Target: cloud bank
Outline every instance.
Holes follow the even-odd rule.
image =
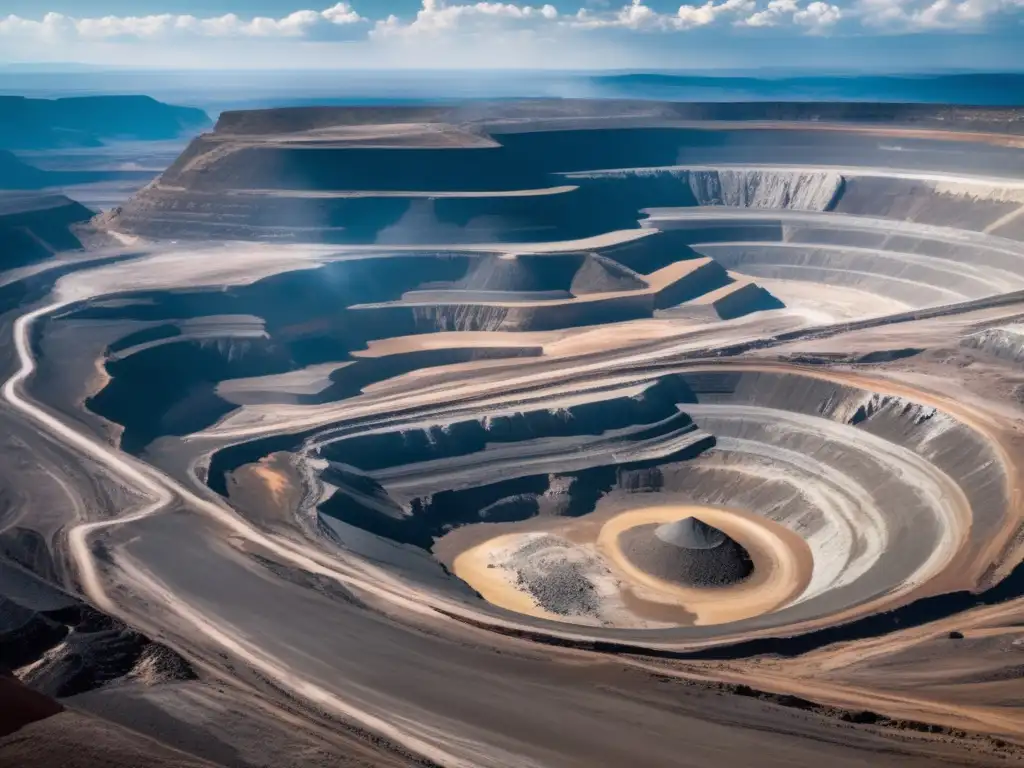
[[[51,11],[36,19],[12,15],[0,18],[0,35],[22,35],[49,40],[76,38],[99,40],[122,38],[148,39],[186,35],[205,37],[303,38],[332,27],[365,26],[367,37],[397,35],[435,35],[482,27],[493,29],[538,28],[570,30],[618,29],[639,32],[677,32],[718,23],[730,23],[753,28],[789,25],[819,29],[846,20],[879,31],[961,29],[982,24],[994,17],[1024,10],[1024,0],[856,0],[844,7],[818,0],[804,4],[801,0],[724,0],[718,3],[711,0],[701,5],[683,4],[673,13],[655,11],[642,0],[634,0],[618,8],[581,8],[574,12],[561,12],[552,4],[534,5],[499,2],[460,3],[443,0],[422,0],[421,9],[408,19],[393,15],[378,19],[364,17],[347,1],[322,10],[298,10],[281,17],[244,17],[234,14],[205,18],[189,15],[161,14],[138,16],[75,17]]]
[[[374,66],[407,65],[434,44],[437,54],[429,60],[436,66],[469,66],[488,60],[557,67],[575,59],[547,57],[556,49],[605,58],[632,46],[633,50],[672,46],[672,38],[716,29],[722,41],[834,36],[847,38],[922,33],[981,33],[1005,24],[1021,25],[1024,0],[705,0],[657,10],[650,0],[578,0],[578,8],[563,0],[546,3],[444,0],[423,0],[417,12],[404,16],[374,16],[368,9],[381,4],[367,0],[354,0],[318,10],[302,9],[277,17],[228,15],[207,17],[167,13],[138,16],[76,16],[51,12],[32,18],[16,15],[0,16],[0,56],[12,60],[52,60],[54,47],[82,60],[125,62],[127,48],[142,44],[154,58],[172,59],[191,51],[207,60],[216,53],[203,40],[223,40],[224,57],[243,51],[251,61],[270,50],[281,53],[305,51],[305,61],[312,62],[310,48],[330,42],[360,45],[360,54],[343,63],[368,62]]]
[[[77,38],[88,40],[141,39],[155,39],[179,36],[272,38],[276,37],[301,38],[309,36],[317,27],[354,25],[368,21],[356,12],[349,3],[343,2],[321,11],[299,10],[280,18],[254,17],[246,19],[234,14],[205,18],[188,15],[160,14],[141,16],[72,17],[64,14],[49,12],[37,20],[11,15],[0,18],[0,35],[18,35],[48,41]]]

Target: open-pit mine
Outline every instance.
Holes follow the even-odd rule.
[[[66,707],[0,740],[0,750],[95,750],[99,732],[128,765],[139,738],[175,765],[712,766],[1010,765],[1024,758],[1024,109],[860,104],[701,104],[542,100],[419,107],[301,108],[229,113],[125,205],[89,219],[69,199],[0,200],[4,357],[0,513],[0,649],[26,705]]]

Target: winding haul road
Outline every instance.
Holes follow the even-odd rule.
[[[68,530],[68,546],[87,597],[100,609],[131,624],[139,619],[109,596],[88,540],[103,530],[140,521],[168,510],[180,502],[207,514],[236,535],[302,568],[394,602],[398,608],[414,613],[425,610],[422,604],[360,578],[327,567],[298,550],[294,544],[285,544],[254,529],[231,511],[196,495],[165,475],[71,427],[24,397],[24,386],[37,368],[30,342],[34,322],[65,308],[69,304],[59,302],[40,307],[17,318],[13,325],[13,337],[20,367],[3,385],[3,398],[58,440],[107,469],[150,501],[134,511],[107,520],[79,523]],[[347,702],[322,687],[301,678],[285,666],[244,641],[218,629],[217,622],[195,611],[134,564],[124,562],[120,566],[131,585],[159,598],[203,638],[248,663],[287,690],[435,762],[456,767],[479,765],[438,747],[436,741],[416,735],[417,727],[403,728]]]

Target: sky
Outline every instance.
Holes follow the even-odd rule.
[[[441,0],[0,0],[0,63],[78,63],[104,66],[188,69],[674,69],[695,70],[777,68],[809,71],[875,71],[1024,70],[1024,0],[692,0],[553,0],[549,3]]]

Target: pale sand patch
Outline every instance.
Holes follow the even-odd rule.
[[[283,473],[269,465],[267,458],[261,459],[257,464],[251,466],[252,473],[262,480],[265,484],[275,502],[279,504],[284,501],[286,492],[290,489],[291,485],[289,480]]]
[[[582,328],[556,341],[544,345],[545,355],[567,357],[619,349],[642,343],[685,336],[697,330],[708,327],[709,324],[677,318],[652,318]]]
[[[616,578],[621,605],[610,611],[611,625],[635,628],[719,624],[760,615],[780,608],[800,595],[809,583],[814,564],[809,546],[795,533],[754,513],[709,507],[667,504],[614,513],[609,519],[602,512],[570,520],[532,520],[519,527],[551,531],[589,549],[595,547]],[[648,576],[627,561],[617,546],[618,535],[629,528],[650,523],[675,521],[690,516],[698,517],[728,533],[748,550],[754,563],[754,573],[745,582],[729,587],[704,589],[683,587]],[[523,537],[531,534],[523,530],[492,537],[455,556],[451,570],[493,605],[523,614],[560,622],[589,623],[581,618],[555,615],[537,606],[532,597],[515,584],[511,572],[501,567],[487,567],[507,562],[511,553],[523,544]]]
[[[465,348],[542,348],[545,356],[564,357],[611,350],[639,343],[684,336],[711,324],[677,318],[648,318],[601,325],[548,331],[448,331],[368,341],[366,350],[353,351],[351,356],[361,358],[376,358],[416,351],[430,351]]]
[[[813,561],[809,548],[798,536],[777,523],[751,513],[700,506],[663,505],[630,510],[615,516],[602,527],[597,542],[599,549],[624,576],[627,582],[642,587],[645,599],[668,601],[682,606],[695,615],[695,625],[721,624],[765,614],[784,606],[800,595],[810,581]],[[682,587],[644,573],[625,558],[618,544],[618,536],[628,529],[647,524],[674,522],[692,515],[723,531],[746,548],[754,563],[754,574],[742,583],[724,588],[703,589]]]
[[[734,280],[731,283],[703,294],[686,303],[698,306],[708,306],[745,288],[749,285],[754,284],[754,280],[738,273],[728,272],[729,276]]]
[[[297,395],[317,395],[332,384],[330,375],[335,372],[353,364],[353,361],[334,361],[309,366],[301,369],[284,373],[238,379],[229,379],[218,383],[216,389],[217,395],[232,402],[232,397],[254,392],[264,392]]]
[[[796,280],[757,277],[757,283],[782,301],[788,311],[804,315],[811,324],[830,324],[855,319],[874,317],[909,311],[911,305],[858,289]]]
[[[586,568],[586,577],[598,598],[599,606],[595,614],[561,614],[550,612],[541,607],[529,593],[518,585],[516,563],[525,564],[518,553],[525,546],[539,539],[552,538],[551,532],[528,531],[501,535],[489,539],[457,556],[452,565],[453,573],[477,590],[490,604],[515,612],[548,620],[579,625],[639,629],[669,628],[690,623],[691,617],[676,606],[653,605],[635,596],[630,585],[621,583],[611,571],[605,559],[593,544],[593,535],[587,543],[566,540],[571,546],[566,551],[566,560],[591,563],[594,567]]]
[[[352,351],[351,356],[361,358],[377,358],[417,351],[431,351],[470,348],[528,348],[541,346],[544,339],[559,335],[560,331],[519,332],[476,331],[444,331],[410,336],[385,338],[367,341],[367,349]]]
[[[507,561],[513,551],[522,546],[524,534],[514,533],[495,537],[456,556],[452,569],[457,576],[475,589],[485,600],[493,605],[515,612],[553,621],[566,621],[566,617],[549,612],[538,606],[531,596],[511,582],[511,573],[503,567],[487,567],[494,563]]]
[[[230,502],[237,508],[243,511],[247,518],[269,525],[294,524],[302,496],[302,483],[297,471],[291,464],[290,454],[278,451],[254,462],[239,467],[228,475],[228,487]]]
[[[360,147],[462,147],[491,148],[500,146],[495,140],[486,135],[451,123],[435,122],[410,122],[327,126],[294,133],[250,134],[210,134],[207,138],[212,141],[267,144],[284,146],[305,144],[317,147],[327,147],[353,145]]]

